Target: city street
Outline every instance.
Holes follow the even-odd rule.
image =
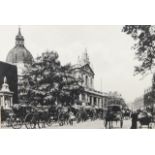
[[[97,120],[93,121],[89,120],[85,122],[79,122],[81,123],[74,122],[74,124],[72,125],[66,125],[60,126],[58,125],[60,124],[56,123],[51,126],[50,127],[46,125],[46,129],[105,129],[104,125],[104,121],[102,120]],[[131,125],[131,119],[129,120],[124,120],[123,125],[123,129],[130,129]],[[120,124],[118,121],[117,125],[114,121],[112,129],[120,129]],[[7,128],[12,129],[12,127],[8,127],[2,126],[2,128]],[[22,129],[25,129],[25,127],[23,124]]]
[[[60,126],[57,124],[52,125],[54,126],[48,127],[46,128],[61,129],[105,129],[103,120],[97,120],[93,121],[87,120],[89,121],[78,123],[74,122],[74,123],[73,127],[72,125],[68,125]],[[124,120],[123,128],[125,129],[129,129],[131,126],[131,120]],[[114,121],[113,128],[113,129],[117,129],[120,128],[119,123],[118,121],[117,126],[115,122]]]

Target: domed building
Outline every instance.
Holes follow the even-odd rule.
[[[17,66],[18,70],[18,75],[22,75],[22,73],[26,66],[32,64],[32,63],[34,60],[32,54],[28,51],[24,45],[24,37],[22,36],[20,28],[19,27],[18,33],[15,39],[15,44],[14,48],[11,49],[8,54],[6,58],[6,62],[8,63],[15,64]]]
[[[18,102],[20,103],[24,102],[24,99],[23,99],[26,94],[27,94],[25,86],[23,85],[24,81],[23,76],[24,71],[28,71],[27,70],[31,64],[32,64],[34,60],[32,55],[27,49],[24,44],[24,38],[21,33],[21,29],[19,27],[18,32],[18,33],[15,38],[15,45],[9,52],[6,58],[6,62],[17,66],[18,82]]]

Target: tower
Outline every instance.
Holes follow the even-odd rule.
[[[82,56],[82,60],[83,64],[89,64],[90,66],[90,62],[89,57],[87,51],[87,50],[86,48]]]

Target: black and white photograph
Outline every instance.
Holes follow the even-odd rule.
[[[155,129],[155,25],[26,25],[8,25],[4,26],[0,25],[0,40],[3,44],[0,44],[0,108],[1,128],[4,129]]]

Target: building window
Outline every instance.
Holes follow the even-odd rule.
[[[91,83],[91,88],[93,88],[93,79],[92,78],[90,79]]]
[[[88,87],[88,76],[86,76],[86,87]]]

